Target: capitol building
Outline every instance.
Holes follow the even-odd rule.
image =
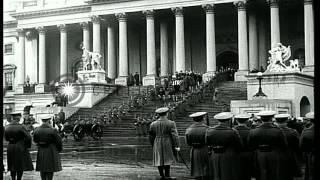
[[[48,86],[65,76],[72,76],[78,78],[77,73],[82,65],[83,49],[100,54],[99,64],[106,73],[106,77],[116,84],[126,85],[128,76],[137,72],[140,76],[142,84],[146,85],[156,79],[168,76],[178,72],[193,71],[208,77],[221,70],[232,69],[236,71],[234,77],[234,81],[247,81],[249,73],[267,70],[270,55],[269,51],[275,44],[280,43],[291,49],[291,59],[297,59],[301,70],[302,78],[314,79],[314,25],[313,4],[312,0],[4,0],[3,43],[4,54],[3,71],[3,81],[6,91],[3,110],[4,114],[18,110],[22,110],[27,101],[31,101],[37,105],[44,105],[52,101],[52,93],[48,91]],[[313,95],[299,95],[296,102],[308,104],[313,111],[314,103]],[[24,86],[31,84],[34,89],[27,92]]]

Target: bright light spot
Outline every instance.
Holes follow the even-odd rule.
[[[64,83],[64,85],[60,88],[62,88],[61,91],[62,95],[67,96],[70,98],[75,94],[75,89],[72,85],[72,83],[71,83],[67,82],[69,83]]]

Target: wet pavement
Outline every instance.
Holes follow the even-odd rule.
[[[86,138],[79,142],[75,142],[72,138],[64,143],[64,149],[61,154],[63,170],[54,174],[54,179],[68,180],[85,179],[99,180],[106,179],[115,179],[124,180],[128,179],[137,180],[145,180],[149,179],[152,180],[159,179],[157,168],[152,166],[152,148],[147,137],[136,138],[138,137],[132,137],[130,138],[105,138],[95,141],[90,138]],[[171,175],[180,179],[194,179],[189,176],[190,172],[183,163],[178,162],[171,167]],[[181,137],[180,140],[182,145],[181,152],[182,157],[186,160],[189,167],[190,167],[189,158],[189,147],[186,146],[184,137]],[[31,172],[25,172],[23,178],[27,180],[35,180],[40,179],[39,172],[33,171]],[[36,146],[33,144],[30,151],[35,168],[36,154]],[[6,148],[4,148],[4,163],[6,168]],[[4,179],[10,179],[9,173],[4,173]]]

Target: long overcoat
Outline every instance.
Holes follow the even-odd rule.
[[[238,166],[238,152],[242,149],[242,144],[240,136],[237,130],[233,129],[228,126],[224,124],[219,124],[215,126],[208,128],[206,134],[206,143],[209,147],[209,153],[210,151],[209,160],[209,175],[211,180],[238,180],[240,173]]]
[[[31,146],[31,137],[26,128],[24,125],[14,122],[9,123],[5,128],[5,132],[4,134],[6,141],[10,141],[7,147],[7,159],[8,171],[31,171],[33,170],[33,166],[31,157],[28,148],[32,147]]]
[[[299,136],[298,132],[294,129],[290,128],[285,125],[279,125],[280,129],[281,128],[285,135],[287,140],[288,146],[287,160],[289,165],[290,165],[290,169],[288,169],[288,174],[292,176],[292,178],[295,177],[299,177],[302,175],[301,168],[301,161],[302,157],[301,156],[301,152],[299,148]]]
[[[34,130],[34,142],[37,143],[38,147],[37,160],[36,167],[36,171],[47,172],[57,172],[62,170],[61,163],[60,154],[58,153],[62,151],[62,140],[60,136],[58,134],[57,130],[55,129],[50,125],[46,124],[43,124]]]
[[[248,147],[247,139],[250,131],[250,129],[248,126],[244,125],[239,125],[234,127],[234,129],[236,129],[238,131],[241,138],[242,139],[243,147],[240,152],[238,157],[239,157],[238,165],[241,172],[241,173],[238,179],[241,180],[251,180],[251,176],[253,176],[252,172],[253,166],[253,153]]]
[[[305,173],[305,180],[313,180],[313,167],[315,159],[315,150],[314,134],[314,125],[311,125],[313,126],[304,129],[300,137],[300,148],[301,150],[304,154],[306,164]]]
[[[159,118],[158,120],[151,123],[150,128],[149,135],[151,144],[153,145],[153,165],[156,166],[172,165],[175,161],[175,152],[174,147],[179,147],[179,141],[178,134],[175,122],[167,119],[168,118],[164,119]]]
[[[208,126],[204,124],[201,122],[196,122],[187,128],[185,135],[186,135],[186,141],[188,145],[192,147],[190,152],[191,168],[191,176],[198,177],[203,176],[207,176],[208,174],[208,158],[209,160],[208,151],[208,147],[205,143],[205,136]]]
[[[289,168],[289,164],[287,162],[287,142],[284,134],[282,130],[271,122],[265,122],[254,129],[251,129],[249,134],[248,141],[248,145],[251,149],[255,151],[255,155],[254,159],[255,165],[255,169],[256,175],[255,175],[258,180],[286,180],[291,179],[291,176],[287,174]]]

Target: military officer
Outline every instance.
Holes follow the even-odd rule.
[[[315,159],[315,146],[314,133],[315,135],[314,126],[314,112],[310,112],[306,114],[305,119],[309,120],[310,122],[310,126],[305,128],[302,132],[300,139],[300,148],[304,154],[305,159],[306,163],[305,174],[305,180],[313,180],[313,166]]]
[[[254,129],[251,129],[249,134],[248,141],[248,145],[253,151],[254,149],[256,154],[254,160],[257,168],[253,171],[258,173],[255,175],[257,179],[270,180],[286,180],[292,178],[287,174],[287,169],[289,165],[286,162],[287,142],[285,136],[283,132],[277,125],[273,124],[272,120],[276,112],[274,111],[260,111],[257,115],[261,117],[262,124]]]
[[[241,138],[242,139],[243,147],[239,155],[239,166],[241,173],[239,178],[237,179],[242,180],[251,180],[251,176],[252,172],[251,173],[253,166],[253,155],[252,151],[250,151],[247,144],[247,140],[249,133],[250,129],[247,125],[247,123],[250,117],[250,115],[246,113],[242,114],[239,114],[235,116],[235,119],[238,124],[238,125],[233,128],[236,129],[238,131]]]
[[[288,163],[291,167],[291,169],[288,168],[288,174],[292,176],[292,180],[295,177],[300,177],[302,174],[300,164],[301,158],[299,146],[299,136],[298,132],[294,129],[288,127],[287,125],[288,119],[289,121],[290,115],[288,114],[278,114],[276,115],[275,116],[275,123],[281,128],[285,135],[287,140],[288,146],[288,150],[287,157]]]
[[[164,107],[156,110],[155,112],[159,115],[159,119],[151,123],[149,133],[150,141],[153,148],[153,165],[158,167],[159,173],[162,179],[170,179],[170,165],[174,164],[176,151],[180,151],[179,139],[177,130],[175,122],[168,119],[167,114],[170,108]],[[164,174],[163,169],[165,172]]]
[[[206,134],[206,143],[209,147],[209,175],[211,180],[237,180],[240,175],[237,164],[238,158],[237,156],[239,151],[242,149],[242,144],[240,136],[237,130],[230,128],[229,124],[233,117],[233,114],[229,112],[222,112],[215,115],[213,118],[219,121],[219,124],[213,127],[208,128]]]
[[[54,172],[57,172],[62,170],[61,163],[60,154],[58,153],[62,151],[62,140],[58,133],[56,129],[54,129],[50,123],[51,117],[50,115],[49,115],[42,118],[42,125],[35,129],[34,134],[34,142],[37,144],[38,148],[37,158],[36,165],[36,171],[40,171],[40,175],[42,180],[52,180],[53,178]]]
[[[196,177],[196,179],[207,179],[208,173],[208,147],[205,143],[205,137],[206,131],[208,127],[204,122],[204,116],[208,113],[206,112],[198,112],[190,115],[189,117],[194,118],[192,119],[196,122],[192,124],[192,125],[188,127],[185,134],[186,136],[186,141],[188,145],[192,147],[191,150],[190,154],[191,164],[191,176]]]
[[[12,180],[20,180],[22,179],[23,171],[31,171],[33,170],[33,166],[31,158],[29,151],[29,149],[31,146],[31,137],[27,130],[25,126],[21,124],[19,124],[19,122],[22,116],[21,113],[16,112],[12,112],[14,113],[11,113],[12,118],[11,121],[5,128],[4,134],[6,141],[10,141],[7,147],[7,162],[8,170],[11,174]]]

